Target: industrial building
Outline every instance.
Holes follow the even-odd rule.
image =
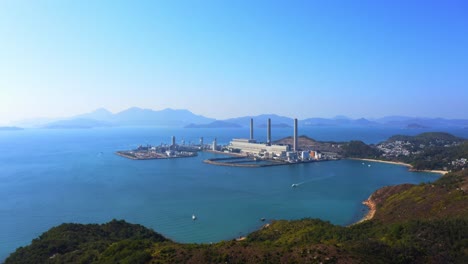
[[[267,126],[267,143],[257,143],[254,137],[253,118],[250,121],[250,139],[233,139],[228,146],[228,149],[232,152],[238,152],[251,155],[262,156],[266,158],[281,157],[285,157],[287,152],[289,151],[289,145],[271,145],[271,121],[272,120],[268,119]],[[297,119],[296,120],[295,125],[297,126]],[[295,132],[297,132],[297,127],[295,128]]]
[[[242,153],[257,155],[267,155],[271,157],[284,155],[284,151],[285,152],[289,150],[289,145],[272,145],[261,143],[257,143],[254,141],[247,139],[233,139],[230,143],[228,147],[232,152],[236,152],[237,149]]]

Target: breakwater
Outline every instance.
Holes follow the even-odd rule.
[[[207,159],[202,162],[214,165],[234,167],[245,167],[249,168],[268,167],[274,166],[291,165],[301,163],[305,163],[316,162],[314,161],[306,161],[290,162],[282,161],[267,159],[256,159],[243,156],[245,157],[235,157],[217,158]]]

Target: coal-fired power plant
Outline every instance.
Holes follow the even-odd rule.
[[[253,129],[254,129],[253,118],[250,118],[250,138],[233,138],[228,145],[223,148],[224,153],[225,152],[235,153],[241,157],[228,158],[234,161],[226,161],[226,158],[217,159],[215,163],[212,164],[220,165],[246,167],[260,167],[304,163],[330,159],[336,159],[336,157],[322,157],[322,155],[319,151],[306,147],[301,150],[299,149],[298,136],[298,119],[296,118],[292,119],[293,123],[293,136],[285,138],[274,143],[271,136],[271,119],[267,117],[267,122],[266,126],[267,130],[267,134],[266,141],[257,142],[254,138]]]
[[[298,151],[298,122],[297,118],[295,119],[294,120],[294,130],[293,147],[293,151]]]
[[[271,145],[271,120],[272,119],[268,118],[267,123],[267,144],[270,145]]]

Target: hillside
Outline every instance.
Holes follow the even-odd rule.
[[[373,146],[368,145],[361,141],[349,141],[351,142],[343,143],[341,147],[343,149],[343,153],[345,157],[352,158],[368,158],[375,159],[381,157],[382,153],[383,152]]]
[[[123,221],[114,221],[101,225],[63,224],[50,230],[34,240],[30,246],[20,248],[7,259],[5,263],[114,263],[118,262],[123,263],[465,263],[468,258],[468,213],[468,198],[466,191],[468,184],[468,171],[447,174],[434,183],[386,188],[376,192],[373,197],[378,207],[374,219],[347,227],[337,226],[318,219],[306,219],[294,221],[274,221],[260,230],[252,233],[243,241],[226,241],[213,244],[179,244],[166,239],[153,231],[137,225],[128,224]]]
[[[427,133],[422,133],[415,136],[400,135],[396,135],[389,138],[386,142],[403,141],[407,141],[411,142],[415,144],[430,144],[438,146],[442,146],[446,144],[450,144],[454,142],[461,142],[465,139],[454,136],[448,133],[442,132],[425,132]]]
[[[110,222],[102,225],[92,224],[85,225],[79,224],[63,224],[50,230],[42,235],[37,239],[33,240],[31,245],[27,247],[17,249],[15,253],[8,258],[5,263],[83,263],[100,262],[104,259],[110,263],[118,259],[124,263],[143,263],[151,259],[149,248],[155,242],[170,241],[157,233],[140,225],[129,224],[124,221],[113,220]]]
[[[317,141],[304,135],[302,135],[298,137],[298,148],[301,149],[311,149],[324,152],[334,152],[339,154],[343,152],[344,151],[340,148],[342,143]],[[288,144],[292,146],[293,144],[293,137],[290,136],[273,142],[273,144],[288,145]]]
[[[371,198],[376,203],[377,209],[374,219],[387,223],[391,223],[410,220],[424,219],[428,220],[445,219],[458,217],[464,219],[468,219],[468,197],[467,193],[468,187],[468,169],[454,173],[448,174],[432,184],[421,184],[410,188],[406,188],[395,191],[401,185],[388,187],[382,189],[374,193]],[[382,190],[388,190],[384,194]]]

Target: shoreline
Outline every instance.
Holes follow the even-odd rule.
[[[440,170],[415,170],[411,164],[400,162],[390,161],[373,159],[359,158],[349,158],[347,159],[354,160],[359,160],[364,161],[377,162],[390,164],[404,166],[409,168],[409,171],[418,172],[424,172],[435,173],[439,174],[444,175],[448,173],[448,171]]]
[[[350,225],[355,225],[373,219],[377,210],[376,206],[377,206],[376,202],[372,199],[373,194],[371,194],[371,196],[367,199],[362,202],[362,204],[368,207],[369,211],[358,221]]]
[[[398,165],[408,167],[409,172],[410,171],[417,172],[423,172],[436,173],[441,175],[442,176],[448,173],[448,171],[440,170],[414,170],[412,165],[407,163],[402,162],[390,161],[373,159],[359,158],[347,158],[351,160],[356,160],[373,162],[388,163],[386,164]],[[368,199],[362,201],[362,204],[366,206],[369,210],[360,220],[350,225],[353,225],[361,223],[365,221],[373,219],[377,210],[377,206],[376,202],[371,198],[373,198],[373,194],[379,190],[380,189],[378,189],[371,194]]]

